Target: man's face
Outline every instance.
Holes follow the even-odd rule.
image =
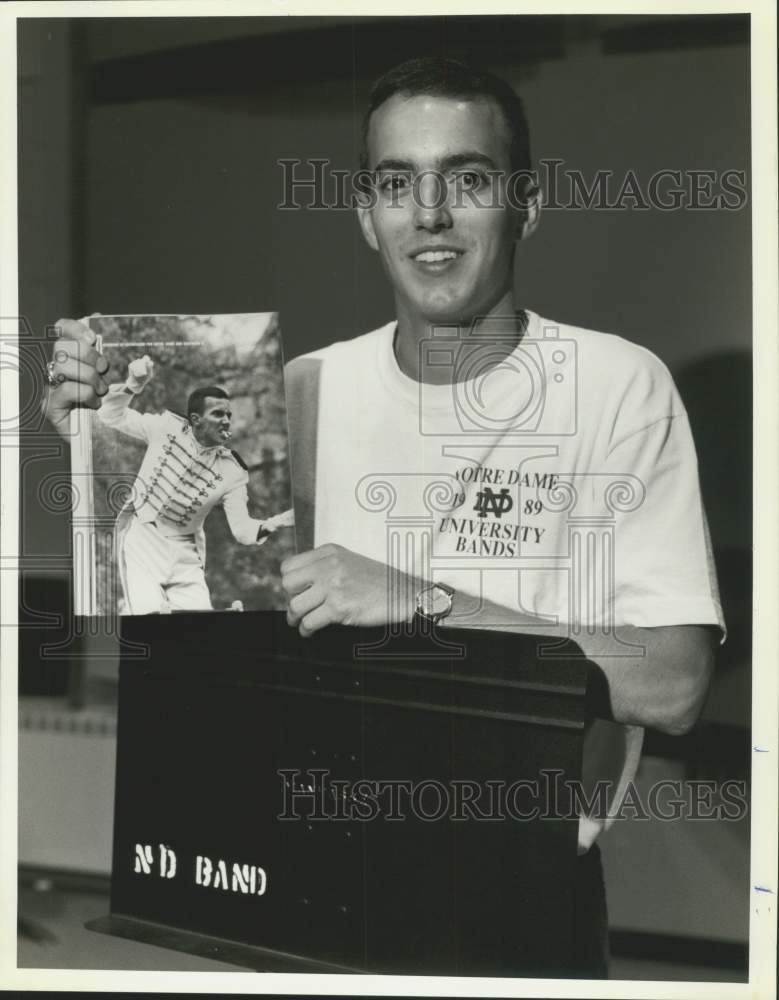
[[[399,314],[414,320],[467,324],[475,317],[485,315],[511,293],[513,282],[513,248],[520,233],[521,213],[508,205],[504,187],[511,169],[509,132],[500,110],[492,100],[474,101],[426,95],[407,98],[397,93],[373,113],[368,136],[369,169],[376,172],[377,198],[372,209],[359,209],[361,226],[370,245],[378,250],[394,291]]]
[[[190,418],[195,436],[200,444],[207,447],[226,444],[230,436],[230,426],[232,414],[229,400],[211,397],[205,397],[202,414],[192,413]]]

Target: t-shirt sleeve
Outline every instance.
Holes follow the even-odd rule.
[[[626,428],[612,444],[607,457],[607,469],[616,482],[624,476],[633,495],[618,510],[615,526],[613,608],[615,622],[645,627],[691,624],[718,625],[725,632],[708,528],[700,491],[696,453],[686,412],[668,374],[641,409],[646,423],[634,429]]]

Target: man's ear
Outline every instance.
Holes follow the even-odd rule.
[[[517,238],[523,240],[527,238],[534,233],[540,222],[542,195],[541,189],[536,185],[531,183],[524,194],[522,215]]]
[[[359,223],[364,237],[369,246],[374,250],[378,251],[378,244],[372,218],[371,209],[366,205],[358,204],[356,210]]]

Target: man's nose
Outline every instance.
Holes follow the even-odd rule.
[[[449,203],[449,190],[444,176],[436,171],[427,171],[418,175],[415,180],[412,193],[414,205],[414,223],[417,228],[435,232],[452,227],[452,221]]]

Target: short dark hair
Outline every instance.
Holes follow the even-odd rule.
[[[189,396],[187,402],[187,418],[193,413],[202,415],[206,398],[230,399],[228,393],[222,388],[215,386],[206,386],[195,389]]]
[[[509,131],[511,168],[515,171],[530,171],[531,164],[529,129],[522,101],[510,85],[502,79],[490,73],[477,70],[457,60],[435,57],[427,57],[409,60],[391,69],[376,81],[372,89],[367,110],[363,119],[360,163],[361,169],[368,169],[368,137],[371,115],[394,94],[403,94],[409,97],[427,95],[476,100],[494,100],[501,111]]]

